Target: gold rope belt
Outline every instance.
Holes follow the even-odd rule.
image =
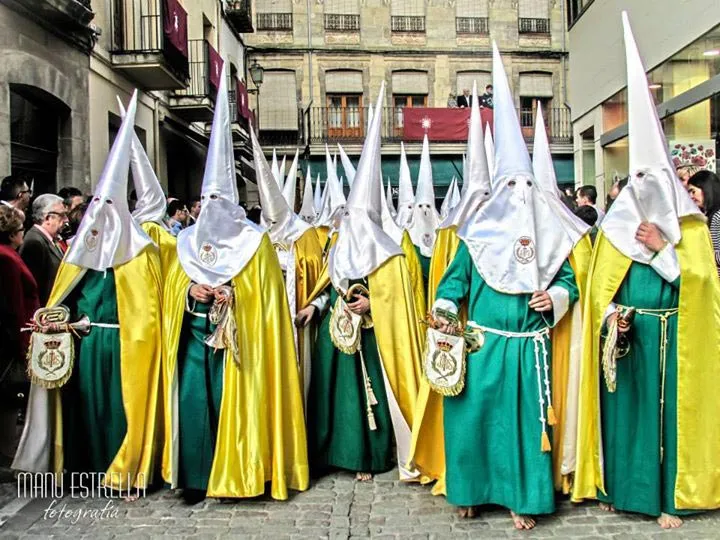
[[[664,456],[664,413],[666,370],[667,353],[668,331],[668,321],[670,317],[678,314],[680,308],[662,309],[646,309],[634,308],[637,315],[651,316],[660,320],[660,358],[661,380],[660,411],[660,460],[662,464]],[[628,306],[616,305],[621,309],[629,309]]]

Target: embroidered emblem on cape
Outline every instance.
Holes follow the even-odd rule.
[[[522,264],[527,264],[531,262],[535,259],[535,248],[534,243],[530,237],[520,237],[516,242],[514,248],[514,253],[516,260]]]
[[[430,327],[427,332],[427,348],[424,360],[424,374],[433,390],[445,396],[458,396],[464,388],[466,371],[465,342],[463,336],[444,334]]]
[[[207,242],[206,242],[201,245],[199,252],[199,258],[202,263],[206,266],[213,266],[217,260],[217,250],[214,246]]]
[[[354,300],[354,295],[358,293],[369,297],[369,291],[363,286],[359,284],[354,284],[348,291],[345,298],[339,295],[331,312],[330,327],[330,332],[331,340],[337,349],[346,354],[354,354],[360,348],[361,342],[361,329],[372,328],[372,321],[366,316],[355,314],[348,307],[346,303]]]
[[[86,247],[88,251],[92,252],[96,250],[99,242],[99,230],[95,229],[91,229],[85,236],[84,241]]]
[[[424,245],[429,248],[433,246],[433,235],[429,233],[425,233],[424,235],[423,233],[421,240]]]

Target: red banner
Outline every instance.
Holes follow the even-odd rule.
[[[403,139],[407,141],[420,140],[427,134],[430,141],[461,142],[467,141],[470,116],[470,108],[403,108],[403,122],[404,128]],[[482,126],[489,124],[491,131],[493,124],[493,110],[489,108],[480,108]]]
[[[249,98],[247,90],[245,84],[239,79],[237,79],[236,95],[237,103],[237,108],[239,117],[249,118]]]
[[[223,60],[219,54],[212,46],[208,44],[209,81],[211,86],[217,91],[219,87],[222,72]]]
[[[167,40],[173,47],[185,57],[188,57],[187,13],[177,0],[164,0],[164,33]]]

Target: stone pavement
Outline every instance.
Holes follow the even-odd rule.
[[[560,502],[555,516],[540,518],[536,529],[528,532],[515,531],[506,512],[500,509],[484,509],[475,520],[459,520],[443,497],[432,497],[427,486],[401,484],[396,481],[396,473],[381,475],[371,483],[359,483],[349,474],[339,473],[317,481],[307,493],[294,494],[285,504],[266,498],[237,502],[206,501],[189,507],[174,493],[164,490],[132,503],[105,499],[88,500],[64,498],[54,504],[51,509],[60,510],[65,503],[67,512],[62,518],[52,517],[49,511],[51,500],[32,500],[9,517],[0,506],[0,538],[102,539],[106,538],[140,540],[162,536],[199,539],[240,538],[287,540],[317,538],[438,539],[486,538],[493,539],[515,538],[654,539],[658,538],[705,539],[720,539],[720,511],[687,518],[684,528],[677,531],[663,532],[652,519],[635,515],[603,513],[593,504],[574,506],[567,502]],[[14,496],[15,485],[0,483],[0,504],[20,506]]]

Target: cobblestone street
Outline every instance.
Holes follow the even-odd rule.
[[[563,501],[554,516],[540,519],[536,529],[529,532],[514,531],[506,511],[495,508],[484,509],[475,520],[459,520],[444,498],[431,496],[428,487],[399,484],[395,472],[377,477],[373,483],[358,483],[350,474],[337,474],[318,481],[307,493],[295,494],[286,504],[265,499],[237,502],[206,501],[195,506],[187,506],[176,494],[164,490],[132,503],[116,500],[85,500],[65,498],[52,505],[53,510],[66,510],[62,518],[50,517],[51,500],[33,500],[17,510],[26,501],[16,499],[14,484],[0,484],[0,538],[54,538],[58,539],[109,538],[139,540],[161,536],[210,539],[227,537],[267,539],[346,538],[354,537],[430,539],[459,538],[583,538],[644,539],[667,538],[718,539],[720,511],[688,518],[680,531],[665,532],[651,519],[633,515],[603,513],[593,503],[575,507]],[[97,514],[106,507],[105,518],[94,516],[92,510]]]

